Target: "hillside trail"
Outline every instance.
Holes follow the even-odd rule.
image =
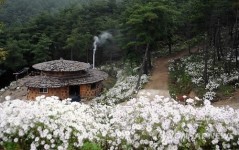
[[[182,51],[169,56],[156,58],[154,62],[153,68],[149,81],[144,87],[144,88],[139,91],[137,95],[137,97],[144,96],[148,97],[151,99],[152,99],[157,95],[166,97],[170,97],[168,86],[169,74],[168,66],[169,64],[169,60],[178,59],[184,56],[189,55],[189,51],[188,50],[184,50]],[[229,106],[236,109],[239,109],[239,89],[237,89],[231,97],[212,103],[212,105],[218,107],[222,107]],[[200,45],[199,47],[195,47],[191,49],[191,53],[193,53],[197,52],[200,48]],[[193,93],[191,96],[191,97],[195,97],[196,95],[192,92]]]
[[[189,55],[189,53],[188,49],[176,53],[169,56],[162,57],[156,58],[156,60],[154,62],[153,68],[149,81],[144,87],[144,89],[142,89],[139,91],[137,96],[145,96],[153,98],[156,95],[158,95],[166,97],[170,97],[169,90],[168,91],[169,69],[168,71],[169,60],[178,59],[184,56]],[[194,53],[198,51],[199,49],[199,47],[195,47],[191,49],[191,53]]]

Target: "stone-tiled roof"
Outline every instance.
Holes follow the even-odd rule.
[[[90,64],[82,62],[68,60],[60,59],[59,60],[55,60],[41,63],[33,65],[33,69],[34,68],[38,70],[47,71],[64,72],[72,72],[76,71],[85,70],[89,68],[90,68]]]
[[[93,69],[89,69],[87,72],[88,75],[86,76],[74,76],[73,78],[69,77],[60,77],[42,76],[37,76],[29,77],[28,82],[27,82],[24,84],[28,87],[41,88],[57,88],[72,85],[77,85],[93,83],[104,80],[105,79],[108,77],[108,74],[102,71],[97,70]]]

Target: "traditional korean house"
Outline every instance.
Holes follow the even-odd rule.
[[[99,95],[102,91],[103,86],[102,85],[102,81],[108,77],[107,73],[100,71],[96,69],[90,69],[90,65],[86,63],[75,61],[65,60],[61,59],[59,60],[55,60],[41,63],[33,65],[33,68],[40,71],[40,75],[34,76],[29,77],[29,80],[24,84],[28,87],[28,91],[27,98],[33,100],[38,96],[42,95],[51,96],[57,96],[61,99],[64,99],[75,96],[79,96],[82,99],[90,99],[95,97]]]

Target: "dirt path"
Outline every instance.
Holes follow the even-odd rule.
[[[142,90],[139,91],[137,96],[147,96],[152,98],[156,96],[155,95],[165,96],[166,97],[170,97],[169,91],[168,88],[168,61],[173,59],[177,59],[187,55],[189,54],[188,50],[183,50],[185,51],[182,51],[173,55],[165,57],[157,58],[154,63],[154,67],[149,81]],[[239,90],[237,90],[233,95],[233,96],[225,100],[221,100],[217,102],[214,102],[212,105],[219,107],[230,106],[230,107],[238,109],[239,107]],[[198,47],[196,47],[191,50],[192,53],[198,51]]]
[[[213,103],[212,105],[219,107],[228,106],[229,106],[235,109],[239,109],[239,89],[237,89],[233,95],[231,95],[233,96],[227,99],[218,101]]]
[[[173,59],[177,59],[187,55],[189,54],[188,50],[185,50],[169,56],[157,58],[154,63],[154,68],[153,68],[151,76],[149,82],[145,85],[144,89],[140,90],[138,94],[138,96],[145,95],[152,97],[156,96],[154,95],[159,95],[167,97],[171,97],[170,96],[168,88],[168,61]],[[199,49],[196,47],[192,49],[191,50],[192,53],[197,51]]]

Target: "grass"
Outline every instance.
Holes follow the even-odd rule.
[[[13,142],[5,142],[3,145],[4,148],[0,147],[0,150],[3,150],[1,149],[6,150],[22,150],[18,144]]]

